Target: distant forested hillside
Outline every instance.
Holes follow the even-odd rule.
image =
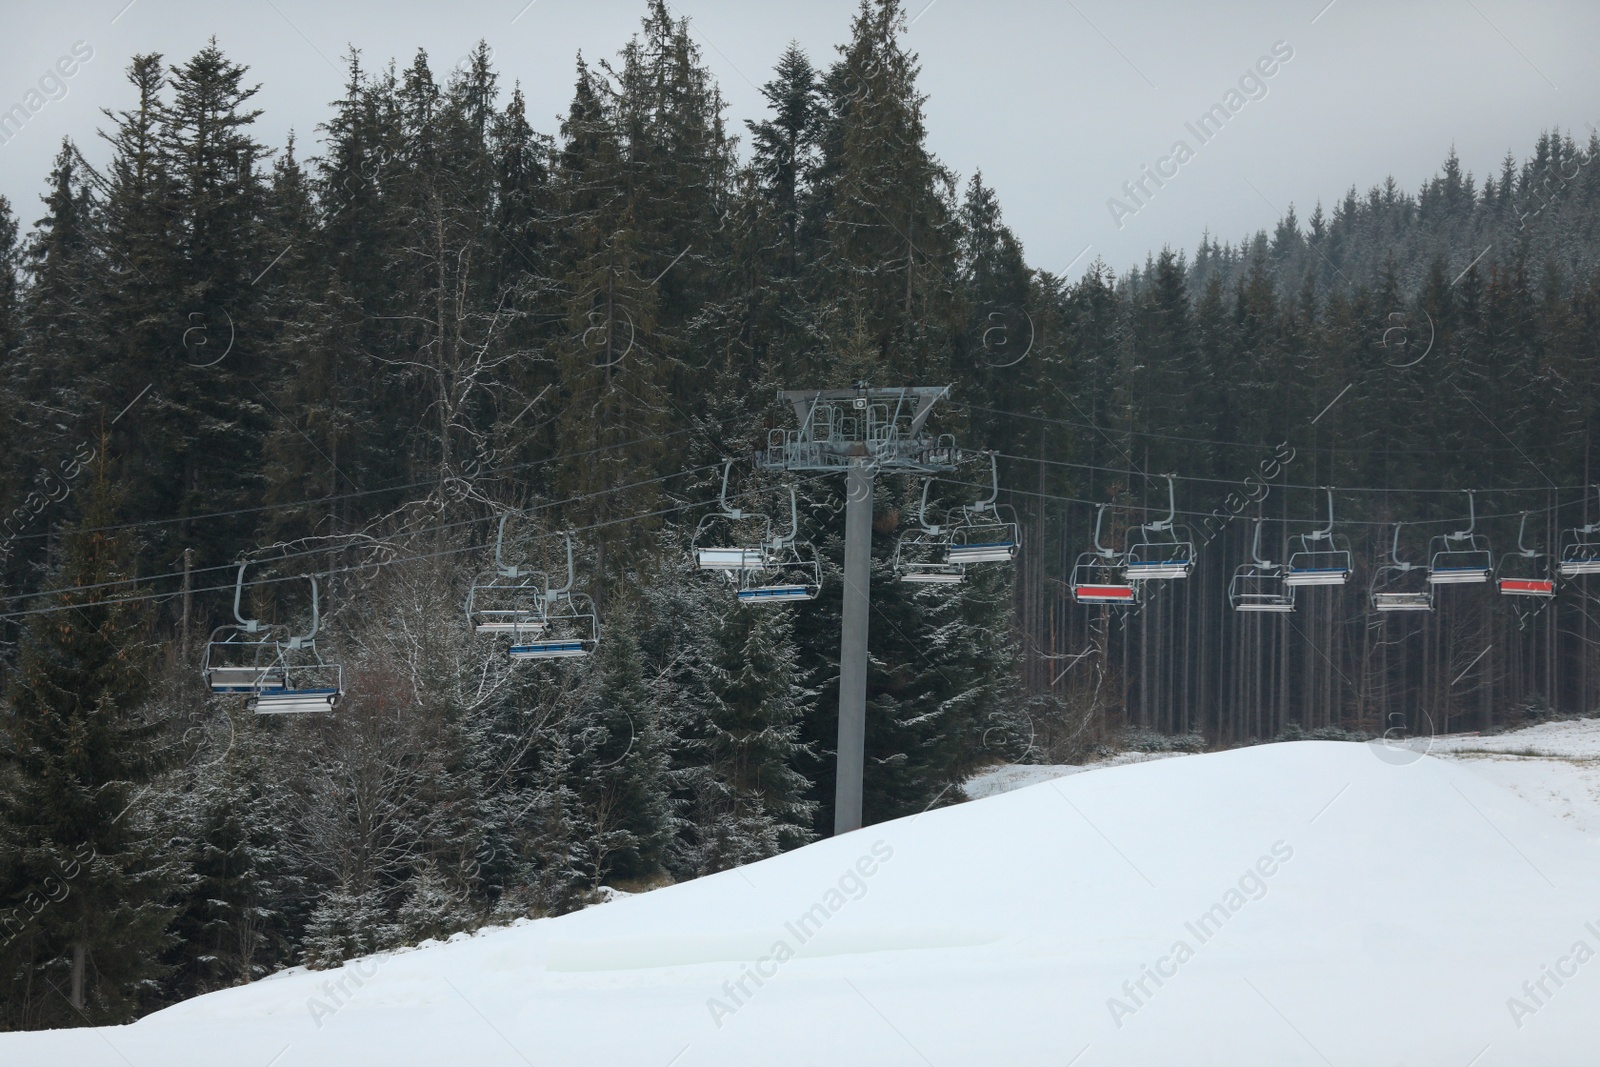
[[[639,31],[613,59],[580,61],[560,128],[537,131],[482,47],[453,72],[348,55],[346,88],[317,129],[281,147],[258,140],[251,77],[215,41],[191,57],[134,56],[103,127],[111,161],[97,170],[66,142],[35,206],[0,204],[1,499],[0,1028],[120,1021],[185,996],[514,916],[571,911],[613,886],[640,888],[728,868],[810,841],[832,823],[843,480],[757,471],[751,455],[794,419],[778,388],[950,385],[929,426],[969,449],[969,463],[929,487],[930,516],[988,495],[990,448],[1025,543],[1017,564],[976,566],[959,587],[895,582],[895,545],[919,520],[922,482],[877,479],[865,816],[875,822],[958,800],[963,777],[997,759],[1067,760],[1153,732],[1227,745],[1316,731],[1445,730],[1594,708],[1600,677],[1586,578],[1563,582],[1553,603],[1498,597],[1488,584],[1439,592],[1435,612],[1401,618],[1372,612],[1367,588],[1400,520],[1402,557],[1426,562],[1429,538],[1465,526],[1469,488],[1498,562],[1529,512],[1527,542],[1545,552],[1600,511],[1592,493],[1600,287],[1593,152],[1551,131],[1527,162],[1477,186],[1453,160],[1415,199],[1389,185],[1236,246],[1161,253],[1124,278],[1098,263],[1073,280],[1031,269],[982,175],[956,176],[927,150],[923,100],[897,0],[864,0],[836,56],[781,55],[758,117],[730,117],[686,24],[650,0]],[[303,635],[312,623],[310,575],[319,579],[318,651],[344,668],[345,702],[327,716],[256,717],[199,678],[211,632],[241,616]],[[787,527],[794,485],[800,538],[818,550],[824,591],[807,604],[749,607],[688,561],[695,524],[716,507],[726,458],[731,503]],[[505,642],[468,625],[468,595],[490,581],[503,517],[502,564],[564,578],[570,536],[576,589],[593,596],[601,640],[586,659],[512,663]],[[1150,584],[1137,610],[1081,607],[1068,590],[1102,502],[1113,555],[1166,513],[1168,471],[1199,557],[1190,578]],[[1271,559],[1325,518],[1327,485],[1355,568],[1348,586],[1303,591],[1295,614],[1237,616],[1227,594],[1260,515]]]
[[[1300,219],[1292,206],[1270,233],[1264,230],[1237,245],[1219,244],[1206,234],[1193,256],[1190,284],[1199,292],[1215,276],[1230,290],[1246,277],[1257,257],[1264,257],[1283,297],[1295,295],[1307,287],[1324,299],[1330,292],[1373,287],[1391,276],[1408,300],[1420,293],[1437,261],[1453,277],[1481,254],[1504,261],[1518,255],[1543,283],[1564,288],[1591,276],[1597,267],[1597,206],[1600,202],[1600,169],[1592,166],[1600,150],[1600,134],[1593,133],[1584,147],[1554,129],[1537,137],[1532,156],[1521,163],[1508,151],[1497,175],[1489,175],[1479,184],[1452,151],[1439,173],[1412,196],[1390,178],[1361,195],[1353,184],[1327,211],[1319,201],[1308,218]]]

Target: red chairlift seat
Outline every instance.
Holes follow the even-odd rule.
[[[1079,556],[1073,568],[1070,589],[1075,601],[1086,604],[1132,604],[1138,601],[1138,586],[1126,578],[1126,560],[1114,550],[1103,546],[1101,538],[1105,503],[1097,507],[1094,540],[1095,549]]]
[[[1529,513],[1524,512],[1519,526],[1518,551],[1503,556],[1497,573],[1498,589],[1501,595],[1549,598],[1555,596],[1555,582],[1551,576],[1548,556],[1528,547],[1525,542],[1525,532]]]

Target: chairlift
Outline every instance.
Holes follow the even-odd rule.
[[[1564,536],[1558,568],[1561,577],[1575,577],[1592,574],[1600,574],[1600,523],[1590,523],[1567,531]]]
[[[791,508],[791,526],[788,533],[771,540],[763,547],[764,561],[759,569],[742,569],[737,572],[737,599],[745,603],[758,604],[812,600],[819,595],[821,587],[821,571],[814,547],[807,543],[797,543],[798,519],[796,492],[793,484],[789,488]]]
[[[1299,549],[1290,555],[1284,577],[1284,583],[1291,587],[1306,586],[1341,585],[1346,584],[1352,569],[1352,558],[1347,539],[1334,533],[1334,516],[1333,491],[1331,487],[1326,489],[1328,508],[1328,523],[1326,527],[1298,536]]]
[[[258,690],[248,707],[257,714],[281,714],[331,711],[343,697],[342,665],[324,663],[316,647],[315,637],[319,627],[319,590],[315,576],[307,576],[311,584],[312,611],[310,628],[305,635],[290,636],[280,649],[279,662],[283,671],[282,687],[265,687]]]
[[[1435,536],[1431,541],[1428,580],[1431,584],[1473,584],[1487,582],[1493,571],[1493,557],[1486,537],[1475,533],[1475,490],[1466,490],[1469,497],[1469,525],[1465,530]]]
[[[1292,574],[1292,567],[1263,558],[1260,549],[1263,519],[1257,518],[1255,522],[1251,551],[1252,561],[1237,568],[1230,582],[1229,591],[1230,602],[1234,611],[1253,612],[1289,613],[1295,610],[1295,583],[1289,580]]]
[[[942,525],[932,525],[927,522],[927,502],[931,479],[924,479],[918,521],[919,530],[914,533],[901,536],[897,542],[893,558],[893,568],[901,582],[928,584],[958,584],[965,581],[965,568],[963,564],[949,562],[950,536]]]
[[[950,539],[946,562],[952,565],[1012,561],[1020,548],[1020,527],[1009,507],[996,504],[999,492],[997,454],[990,451],[992,490],[988,497],[962,508],[959,518],[951,526],[949,532]]]
[[[759,569],[766,564],[767,545],[771,541],[770,522],[767,518],[730,506],[727,496],[728,484],[733,460],[725,460],[719,499],[719,511],[705,516],[701,519],[691,540],[691,549],[698,569],[731,572]],[[764,533],[755,544],[740,544],[734,535],[735,524],[753,519],[764,524]],[[717,543],[708,543],[713,531],[726,534],[725,540]]]
[[[567,565],[567,577],[563,587],[551,588],[547,581],[540,601],[538,639],[529,641],[515,635],[508,651],[511,660],[571,658],[588,656],[597,648],[600,638],[600,625],[593,601],[586,593],[574,592],[575,570],[572,541],[570,535],[563,535]]]
[[[1113,549],[1105,547],[1101,539],[1104,514],[1108,504],[1097,505],[1094,539],[1095,550],[1081,554],[1074,565],[1070,589],[1077,603],[1120,604],[1132,604],[1137,601],[1138,585],[1125,577],[1126,560]]]
[[[272,627],[242,616],[243,577],[248,563],[241,562],[237,573],[234,606],[235,622],[215,629],[207,645],[202,671],[209,690],[220,695],[244,695],[249,709],[258,714],[330,712],[343,697],[342,666],[324,662],[314,643],[320,620],[319,588],[315,577],[310,576],[312,613],[310,629],[303,635],[293,635],[284,627]]]
[[[1551,576],[1548,556],[1528,547],[1525,542],[1526,527],[1529,513],[1524,511],[1519,528],[1518,551],[1502,557],[1497,573],[1498,588],[1501,595],[1528,596],[1548,598],[1555,596],[1554,580]]]
[[[1406,611],[1432,611],[1434,606],[1433,588],[1425,573],[1428,568],[1399,559],[1398,548],[1402,523],[1396,523],[1392,539],[1389,563],[1379,567],[1375,572],[1369,593],[1374,610],[1381,612]]]
[[[1129,581],[1187,578],[1193,569],[1195,561],[1195,550],[1186,527],[1175,524],[1175,475],[1168,474],[1169,510],[1167,518],[1139,526],[1139,536],[1129,544],[1124,566],[1124,576]]]
[[[494,576],[485,581],[475,581],[467,598],[466,611],[469,622],[475,632],[482,634],[512,634],[514,641],[524,635],[535,636],[545,628],[541,615],[544,574],[504,562],[504,539],[508,513],[501,514],[498,526],[494,562]]]
[[[265,687],[282,688],[283,672],[278,660],[278,641],[274,639],[271,628],[255,619],[245,619],[242,615],[243,576],[248,563],[241,562],[237,571],[234,616],[238,623],[223,625],[214,630],[207,644],[201,673],[211,692],[224,695],[250,695]]]

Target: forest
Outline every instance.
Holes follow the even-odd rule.
[[[1553,598],[1500,597],[1493,582],[1435,590],[1429,612],[1377,612],[1368,593],[1388,562],[1427,563],[1439,537],[1475,526],[1497,568],[1542,567],[1600,514],[1592,483],[1600,290],[1600,139],[1529,129],[1533,151],[1479,181],[1452,155],[1415,194],[1389,180],[1230,244],[1203,233],[1193,255],[1165,248],[1125,273],[1097,261],[1075,279],[1032,268],[981,174],[958,176],[928,150],[924,100],[898,0],[864,0],[835,57],[786,50],[762,90],[769,108],[736,129],[687,24],[649,0],[638,32],[612,59],[577,60],[571,104],[555,131],[538,131],[482,46],[450,72],[348,54],[346,87],[307,146],[258,141],[251,77],[215,41],[188,59],[136,54],[92,153],[64,142],[35,209],[0,201],[0,515],[0,1030],[122,1022],[199,993],[524,916],[549,915],[747,863],[818,839],[833,823],[843,479],[762,471],[750,458],[794,419],[779,389],[949,385],[929,425],[958,439],[969,461],[933,481],[879,477],[875,496],[865,821],[878,822],[961,800],[963,779],[998,761],[1072,762],[1127,746],[1207,748],[1295,738],[1444,733],[1593,711],[1600,672],[1587,578],[1562,579]],[[342,667],[345,698],[330,715],[260,716],[201,681],[209,635],[243,615],[304,634],[313,612],[308,575],[317,578],[317,649]],[[602,627],[591,657],[526,664],[470,627],[463,605],[493,566],[504,517],[503,553],[519,565],[564,575],[566,544]],[[689,561],[696,523],[717,505],[727,459],[730,500],[787,524],[790,495],[822,566],[822,596],[800,605],[746,605]],[[990,492],[990,450],[1023,533],[1019,559],[949,587],[896,582],[895,547],[918,523],[924,489],[941,513]],[[1169,486],[1196,563],[1186,580],[1149,582],[1133,607],[1075,603],[1074,566],[1096,538],[1121,553],[1167,515]],[[1281,561],[1328,522],[1352,560],[1347,584],[1300,590],[1293,613],[1234,612],[1229,579],[1253,554]]]

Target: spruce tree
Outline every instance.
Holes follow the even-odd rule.
[[[81,484],[85,461],[96,453],[86,421],[99,397],[90,363],[97,348],[94,316],[101,292],[94,283],[97,258],[92,230],[94,206],[85,178],[86,170],[73,144],[64,142],[52,168],[43,217],[35,222],[20,251],[20,267],[26,281],[17,310],[15,348],[3,359],[4,395],[12,405],[13,432],[6,435],[6,463],[0,484],[6,490],[5,536],[0,573],[19,582],[21,588],[38,588],[40,558],[24,547],[41,544],[51,521],[60,521],[59,511],[49,503],[63,499],[62,482]]]
[[[664,729],[659,704],[643,672],[644,663],[629,618],[613,615],[594,663],[588,666],[564,725],[572,786],[584,833],[570,845],[593,890],[609,879],[647,879],[659,874],[675,822],[669,803],[669,736]]]
[[[0,196],[0,366],[7,365],[13,357],[20,338],[19,261],[20,255],[18,223],[10,203],[4,196]]]
[[[841,349],[850,333],[864,327],[877,364],[868,377],[946,381],[959,308],[949,295],[955,281],[957,228],[953,215],[953,177],[927,148],[922,93],[917,89],[918,59],[904,48],[905,16],[898,0],[862,0],[852,25],[851,40],[824,80],[829,112],[821,134],[821,157],[811,210],[818,229],[815,283],[819,330]]]
[[[211,704],[207,710],[226,718],[207,724],[207,739],[197,752],[198,767],[166,777],[157,794],[167,817],[164,827],[173,846],[181,850],[189,879],[171,929],[177,944],[169,959],[175,969],[172,982],[185,996],[250,982],[299,959],[292,947],[298,911],[306,892],[306,873],[294,864],[287,845],[292,835],[291,816],[277,771],[284,754],[273,736],[279,731],[230,700],[231,708]]]
[[[105,529],[120,519],[110,475],[101,464],[80,524],[64,537],[62,563],[51,576],[54,587],[69,590],[37,602],[23,637],[18,667],[9,680],[0,773],[0,914],[7,917],[6,941],[0,953],[8,1026],[24,1027],[129,1021],[146,1002],[149,981],[161,975],[171,910],[166,901],[175,872],[169,859],[159,856],[138,803],[161,766],[160,723],[143,719],[152,650],[149,615],[129,575],[134,549],[126,532]]]
[[[800,683],[791,614],[742,604],[729,598],[716,637],[719,648],[713,686],[717,696],[699,755],[706,771],[695,801],[699,873],[707,873],[770,856],[810,841],[814,803],[806,796],[810,784],[796,767],[804,754],[799,727],[814,695]]]

